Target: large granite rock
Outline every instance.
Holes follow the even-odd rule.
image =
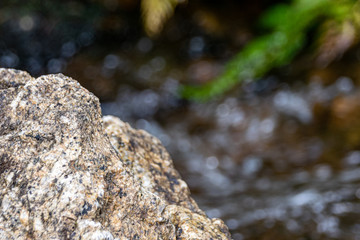
[[[72,79],[60,74],[43,76],[35,79],[25,72],[9,69],[0,69],[0,239],[230,239],[228,229],[220,219],[208,219],[189,195],[189,189],[174,168],[168,153],[157,139],[143,131],[134,129],[117,118],[108,115],[102,119],[98,99]]]

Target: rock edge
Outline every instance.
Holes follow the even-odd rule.
[[[160,141],[144,131],[132,129],[129,125],[112,116],[106,116],[102,118],[98,99],[74,80],[61,74],[48,75],[34,78],[25,72],[12,69],[0,69],[0,235],[0,239],[231,239],[228,229],[220,219],[209,219],[190,196],[189,189],[173,166],[172,160]]]

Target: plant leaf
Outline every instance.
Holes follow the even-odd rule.
[[[259,37],[250,42],[248,45],[231,60],[227,64],[223,73],[213,81],[200,86],[182,86],[180,90],[183,97],[189,99],[204,101],[215,96],[222,94],[245,80],[254,80],[264,75],[273,68],[281,66],[290,62],[296,54],[304,45],[306,38],[307,30],[317,22],[322,17],[328,17],[336,19],[340,19],[348,18],[348,15],[354,15],[353,19],[360,19],[359,15],[351,11],[356,1],[352,0],[340,0],[336,1],[322,0],[293,0],[291,5],[278,5],[268,11],[260,21],[260,24],[271,31],[267,35]],[[345,40],[344,45],[349,45],[354,30],[347,25],[348,28],[344,29],[350,38]]]
[[[177,0],[142,0],[141,3],[141,8],[143,17],[144,25],[145,30],[149,36],[153,36],[159,33],[161,30],[164,24],[173,14],[175,8],[178,2]]]

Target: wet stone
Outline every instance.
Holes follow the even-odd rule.
[[[187,186],[174,168],[170,156],[158,140],[144,131],[132,129],[128,124],[115,117],[107,116],[102,118],[98,99],[74,80],[61,74],[49,75],[34,78],[25,72],[11,69],[0,69],[0,239],[231,239],[227,226],[221,220],[208,218],[191,197]]]

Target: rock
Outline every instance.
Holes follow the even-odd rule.
[[[98,99],[72,79],[61,74],[50,75],[33,78],[28,73],[11,69],[0,69],[0,239],[231,239],[228,229],[220,219],[209,219],[190,196],[189,189],[173,166],[171,159],[159,140],[140,130],[135,130],[116,117],[106,116],[102,119]]]

